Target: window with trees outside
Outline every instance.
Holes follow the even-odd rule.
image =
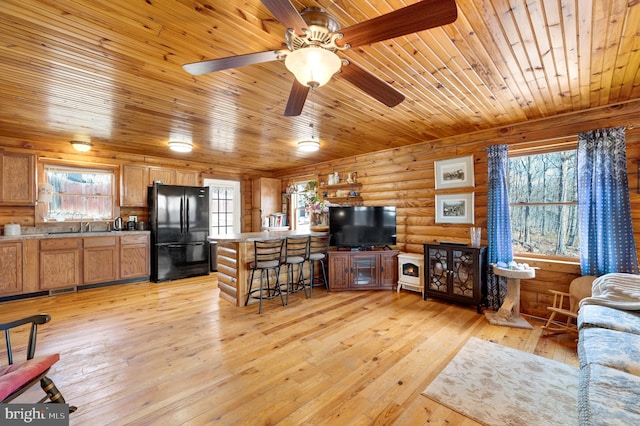
[[[48,205],[48,210],[45,214],[45,220],[55,220],[59,221],[70,220],[109,220],[114,218],[115,180],[115,174],[113,169],[103,169],[61,165],[45,164],[44,171],[46,182],[50,183],[53,187],[51,202]]]
[[[515,254],[532,254],[561,257],[579,258],[577,195],[577,150],[562,151],[510,157],[509,162],[509,194],[513,250]]]

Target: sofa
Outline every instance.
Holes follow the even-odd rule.
[[[640,275],[612,273],[597,278],[593,283],[592,296],[581,300],[577,323],[579,335],[578,352],[580,370],[579,375],[578,405],[579,425],[640,425]]]

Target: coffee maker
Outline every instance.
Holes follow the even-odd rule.
[[[126,229],[131,231],[136,229],[137,216],[129,216],[129,219],[127,223],[127,227]]]

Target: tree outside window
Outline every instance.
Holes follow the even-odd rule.
[[[509,161],[509,193],[513,248],[515,254],[531,254],[575,258],[579,257],[578,223],[577,210],[577,161],[575,149],[541,154],[511,157]]]

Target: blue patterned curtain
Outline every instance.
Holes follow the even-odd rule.
[[[578,209],[579,213],[581,274],[599,276],[607,273],[616,272],[638,273],[638,261],[631,219],[626,154],[625,127],[620,127],[580,133],[578,139]]]
[[[488,243],[487,260],[489,264],[495,264],[499,262],[508,263],[513,260],[508,189],[508,145],[495,145],[487,148],[488,156],[488,215],[487,231]],[[495,276],[490,265],[487,281],[487,307],[494,310],[498,310],[504,299],[506,291],[506,278]]]

